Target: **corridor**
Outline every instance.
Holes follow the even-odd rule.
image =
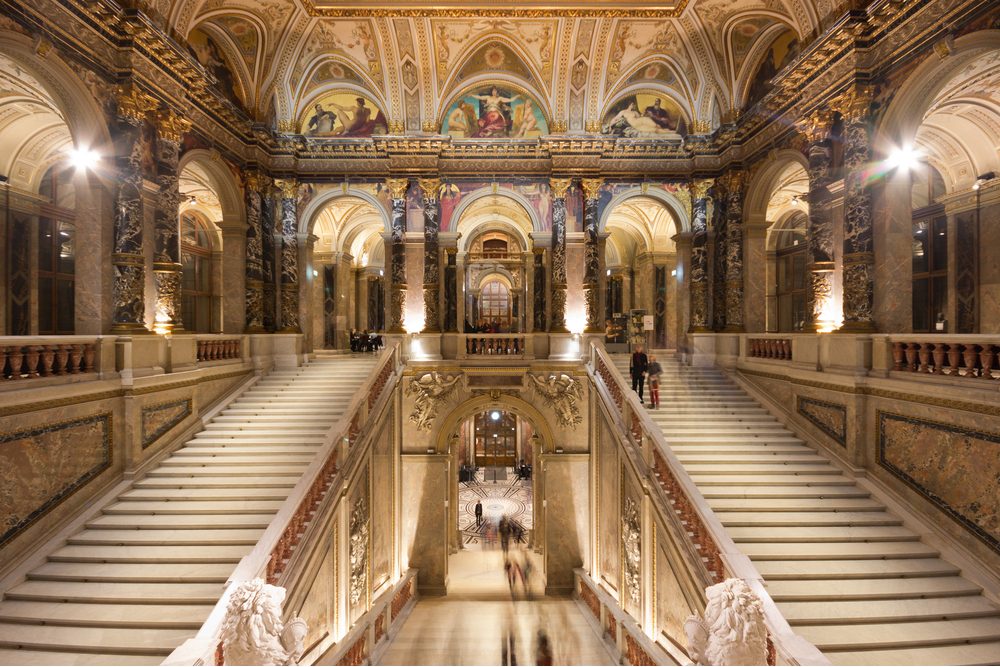
[[[449,560],[449,584],[447,597],[420,599],[378,662],[383,665],[502,665],[501,647],[508,627],[513,624],[517,665],[535,665],[536,636],[539,629],[545,630],[552,643],[553,665],[611,665],[615,662],[573,599],[538,596],[542,589],[540,580],[535,582],[534,599],[511,601],[503,569],[501,550],[460,551]]]

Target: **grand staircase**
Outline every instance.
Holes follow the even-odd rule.
[[[206,428],[88,520],[82,530],[71,536],[21,583],[4,592],[0,607],[0,664],[127,665],[157,664],[199,629],[223,591],[226,580],[242,557],[250,552],[355,394],[374,369],[375,357],[330,356],[300,368],[273,372],[258,382],[213,419]]]
[[[960,569],[945,560],[871,494],[860,487],[823,454],[798,438],[718,369],[693,369],[665,356],[658,358],[664,369],[660,391],[660,409],[649,411],[673,450],[734,541],[762,574],[768,591],[794,630],[817,646],[835,664],[996,664],[1000,657],[1000,609],[982,596],[980,588],[961,576]],[[628,356],[613,357],[621,374],[628,378]]]

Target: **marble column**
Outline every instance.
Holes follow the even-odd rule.
[[[154,218],[155,239],[153,268],[156,288],[155,324],[157,328],[173,331],[182,331],[181,310],[181,279],[179,213],[181,200],[178,169],[180,145],[183,135],[190,127],[190,122],[168,110],[158,114],[156,123],[157,133],[157,180],[158,188]]]
[[[726,311],[725,332],[744,332],[744,284],[743,275],[744,253],[743,220],[743,172],[734,170],[728,173],[725,180],[726,194],[726,235],[724,240],[725,254],[725,307]]]
[[[708,218],[709,192],[714,183],[712,179],[700,179],[692,182],[692,215],[691,260],[687,280],[690,290],[690,332],[710,332],[709,307],[708,234]]]
[[[114,137],[115,147],[115,167],[118,189],[116,193],[112,258],[113,272],[113,297],[112,334],[148,333],[145,323],[145,279],[143,229],[143,177],[142,166],[147,143],[142,140],[146,114],[156,108],[156,101],[132,85],[118,89],[117,97],[117,125]]]
[[[565,312],[567,292],[566,253],[566,195],[572,179],[566,178],[552,178],[550,182],[552,198],[552,237],[551,260],[551,303],[549,331],[555,333],[568,333],[565,320]]]
[[[584,293],[586,308],[586,333],[595,333],[603,331],[602,320],[600,309],[600,280],[601,246],[598,232],[599,220],[598,202],[603,179],[597,178],[585,178],[580,182],[584,193],[583,229],[585,244],[584,266],[585,270],[584,283]]]
[[[830,306],[833,296],[835,263],[834,258],[833,226],[829,210],[830,193],[828,187],[831,181],[831,151],[828,134],[832,118],[829,110],[821,110],[810,116],[804,126],[809,141],[808,156],[809,188],[807,198],[809,205],[808,238],[809,252],[808,268],[809,276],[809,290],[807,295],[811,324],[806,326],[814,331],[822,328],[830,316]]]
[[[444,268],[444,331],[448,333],[458,333],[458,302],[457,263],[457,248],[449,246],[446,250],[446,264]]]
[[[262,259],[263,305],[262,309],[263,325],[266,331],[272,332],[276,330],[278,325],[277,306],[277,290],[280,274],[277,266],[281,245],[281,234],[277,227],[278,214],[280,203],[272,183],[262,183],[261,200]]]
[[[542,333],[546,331],[546,274],[544,260],[544,248],[536,247],[532,249],[532,271],[531,275],[532,295],[532,317],[533,325],[530,331]]]
[[[869,113],[871,94],[869,87],[858,87],[853,89],[844,101],[842,112],[845,122],[843,137],[844,147],[844,204],[845,208],[843,252],[843,323],[841,332],[874,332],[874,256],[871,194],[865,183],[865,171],[871,160],[871,139],[869,125]]]
[[[281,192],[280,207],[281,257],[280,274],[280,333],[301,333],[299,317],[299,263],[297,205],[298,183],[293,179],[283,179],[275,182]]]
[[[405,178],[390,178],[385,181],[391,200],[390,244],[388,256],[389,260],[389,286],[387,298],[388,308],[386,325],[388,333],[399,334],[404,332],[404,321],[407,285],[406,278],[406,254],[405,239],[406,217],[406,193],[410,182]]]
[[[266,186],[266,177],[255,171],[247,171],[244,176],[244,198],[246,223],[245,306],[246,310],[245,321],[245,333],[264,333],[264,293],[263,266],[264,244],[265,239],[262,224],[263,198],[261,190]]]
[[[440,209],[439,196],[441,185],[440,179],[430,178],[417,180],[421,190],[424,219],[424,261],[423,284],[424,312],[424,333],[441,333],[441,321],[439,305],[440,283],[440,252],[439,243],[440,221]]]

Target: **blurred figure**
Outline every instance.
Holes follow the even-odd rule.
[[[649,407],[654,409],[659,408],[659,389],[660,377],[663,371],[661,365],[656,360],[655,355],[650,355],[647,370],[648,381],[650,393],[650,402]]]
[[[535,664],[541,666],[546,665],[550,666],[553,665],[553,656],[550,641],[544,629],[539,629],[537,633],[536,642],[536,660]]]
[[[504,624],[501,642],[501,665],[517,665],[516,646],[516,640],[513,620],[508,611]]]
[[[475,513],[476,524],[477,528],[481,526],[483,521],[483,507],[480,499],[478,499],[474,509]]]

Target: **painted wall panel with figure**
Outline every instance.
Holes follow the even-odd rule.
[[[679,138],[687,134],[687,122],[679,106],[669,96],[642,92],[623,98],[614,104],[605,115],[602,125],[602,134],[624,137],[640,137]]]
[[[306,136],[322,138],[327,137],[338,138],[369,137],[375,134],[386,134],[388,123],[383,111],[370,99],[351,92],[341,91],[327,94],[318,99],[304,115],[300,123],[300,133]]]
[[[456,138],[533,138],[548,134],[548,125],[541,107],[536,100],[525,94],[502,86],[489,86],[468,91],[452,103],[444,117],[441,132]]]

